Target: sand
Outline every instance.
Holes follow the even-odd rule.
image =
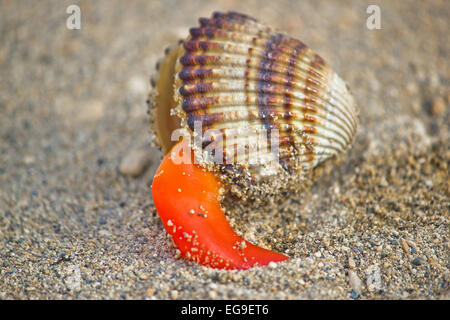
[[[22,1],[2,1],[0,13],[0,210],[0,299],[449,299],[450,259],[449,226],[450,98],[450,3],[446,1],[377,1],[381,11],[381,30],[368,30],[366,25],[368,1],[265,1],[188,1],[79,1],[82,17],[80,30],[66,29],[67,7],[72,1]],[[228,217],[234,228],[249,241],[288,254],[292,258],[285,262],[245,271],[219,271],[196,265],[179,258],[154,209],[150,187],[161,153],[151,145],[145,100],[150,89],[149,78],[165,47],[187,34],[188,28],[197,25],[197,17],[210,15],[212,11],[230,9],[250,14],[302,40],[322,55],[349,84],[361,110],[359,132],[352,149],[339,163],[331,162],[321,167],[311,189],[297,197],[290,197],[273,212],[249,210]]]

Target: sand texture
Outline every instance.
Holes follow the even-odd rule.
[[[450,261],[449,223],[450,109],[450,1],[377,1],[381,11],[381,30],[368,30],[366,25],[368,1],[204,1],[77,1],[82,13],[81,30],[68,30],[66,8],[75,1],[3,1],[0,7],[0,299],[449,299]],[[349,85],[360,108],[360,129],[352,148],[338,164],[330,162],[319,169],[317,178],[310,189],[299,196],[289,198],[274,211],[248,210],[228,216],[234,228],[250,242],[288,254],[292,259],[272,266],[241,271],[217,271],[177,259],[176,252],[154,208],[150,186],[161,156],[160,151],[151,146],[146,101],[155,64],[166,47],[187,34],[188,28],[196,26],[198,17],[209,16],[215,10],[234,10],[249,14],[302,40],[321,55]]]

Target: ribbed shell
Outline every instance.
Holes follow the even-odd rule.
[[[195,121],[201,121],[203,133],[210,128],[220,130],[226,138],[236,136],[234,141],[249,149],[256,143],[266,143],[271,146],[270,136],[259,134],[260,130],[270,133],[275,129],[279,130],[279,159],[274,165],[272,152],[253,154],[246,152],[244,158],[238,159],[240,165],[257,178],[274,174],[280,170],[292,173],[312,168],[321,162],[347,149],[356,133],[357,123],[357,109],[347,86],[330,68],[321,57],[300,41],[277,31],[246,15],[231,12],[213,14],[212,18],[201,18],[199,27],[190,29],[190,36],[180,44],[182,48],[175,69],[175,90],[176,112],[182,120],[182,125],[194,131]],[[203,137],[203,148],[212,142]],[[230,150],[224,147],[225,160]],[[253,135],[247,129],[255,130]]]

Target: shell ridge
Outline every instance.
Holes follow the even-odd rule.
[[[347,119],[351,125],[352,130],[354,130],[356,124],[348,114],[342,110],[346,109],[341,104],[349,104],[342,100],[341,96],[349,93],[347,92],[343,92],[338,96],[330,95],[330,91],[323,90],[325,85],[316,88],[321,90],[316,90],[314,95],[311,96],[319,98],[326,104],[330,104],[331,105],[340,111],[343,112]],[[197,74],[202,75],[199,77],[205,79],[209,70],[209,77],[214,76],[214,70],[222,70],[224,69],[211,69],[204,68],[200,69],[192,69],[197,70]],[[301,89],[306,89],[306,84],[301,85],[302,81],[295,81],[294,83],[296,88]],[[219,74],[214,77],[221,77],[222,79],[226,79],[229,77]],[[259,79],[252,77],[248,77],[248,80],[255,81],[259,81]],[[271,82],[282,85],[284,85],[284,82],[276,81],[272,80]],[[247,68],[250,70],[253,70],[252,66]],[[188,81],[183,84],[192,84]],[[300,78],[295,78],[299,80],[305,80]],[[228,78],[231,79],[237,78],[236,74],[236,77]],[[185,73],[190,73],[186,70]],[[187,81],[191,78],[186,78]],[[230,71],[232,67],[230,64]],[[255,68],[254,70],[260,70]],[[320,91],[321,95],[318,94]],[[205,72],[201,71],[205,70]],[[331,98],[333,99],[326,99]],[[244,68],[241,69],[244,70]]]
[[[264,52],[264,48],[262,45],[258,45],[254,43],[243,43],[235,42],[234,39],[228,39],[214,39],[216,40],[206,39],[205,40],[193,39],[185,42],[185,49],[190,53],[198,52],[199,49],[202,49],[201,53],[222,55],[226,53],[231,56],[247,56],[249,49],[253,49],[253,56],[261,56]],[[269,49],[265,55],[268,55],[267,60],[273,60],[283,62],[287,64],[291,55],[296,52],[294,48],[280,46],[278,49]],[[308,66],[312,63],[314,56],[308,57],[310,56],[304,55],[311,49],[307,46],[308,50],[303,50],[301,55],[296,58],[304,64],[301,66]],[[314,70],[316,74],[322,76],[322,80],[326,80],[329,67],[326,63],[320,69]],[[187,63],[190,61],[185,57],[183,62]],[[306,71],[309,69],[305,68],[300,70]],[[276,57],[271,56],[271,52]],[[286,59],[280,61],[280,58]]]
[[[225,137],[226,135],[225,130],[228,130],[228,133],[236,133],[243,128],[242,123],[246,124],[248,129],[257,130],[261,128],[265,129],[265,126],[259,127],[262,125],[259,121],[255,120],[241,119],[237,119],[232,121],[227,121],[226,124],[222,123],[215,123],[215,126],[210,129],[220,130]],[[297,130],[291,131],[291,134],[297,134],[297,132],[302,132],[306,131],[312,137],[321,138],[319,139],[327,140],[332,139],[326,135],[322,132],[318,132],[312,133],[308,129],[304,130],[306,126],[302,126]],[[337,139],[333,138],[333,140],[337,142],[342,148],[339,150],[344,150],[346,145],[350,142],[344,142]],[[283,132],[287,132],[287,130],[279,130]],[[242,139],[247,139],[247,136]]]
[[[270,114],[267,116],[274,118],[278,118],[286,120],[286,125],[301,124],[305,127],[313,128],[313,130],[324,129],[334,133],[339,137],[339,141],[344,145],[349,143],[351,139],[349,134],[346,132],[339,131],[340,128],[336,125],[335,127],[325,127],[323,123],[328,119],[324,118],[320,118],[320,123],[315,119],[309,119],[310,115],[306,113],[292,116],[285,116],[285,111],[279,110],[270,110]],[[255,112],[248,112],[247,116],[243,117],[231,112],[213,112],[196,116],[196,120],[202,121],[203,126],[209,126],[215,123],[217,119],[224,120],[229,124],[240,121],[244,121],[257,120],[258,118],[257,110],[248,110],[251,111],[257,111]],[[291,119],[292,123],[288,120]]]
[[[214,90],[208,91],[208,94],[216,93],[216,95],[204,97],[194,97],[193,94],[189,95],[186,101],[190,101],[183,106],[183,109],[187,112],[193,112],[198,109],[207,106],[208,111],[214,111],[215,109],[231,107],[238,107],[242,105],[238,103],[234,104],[225,104],[220,101],[220,97],[217,93],[225,94],[239,92],[239,90],[223,90],[217,89],[217,91]],[[354,129],[351,122],[344,121],[338,113],[335,112],[339,110],[338,108],[328,109],[326,107],[326,101],[321,100],[317,107],[326,114],[332,114],[336,118],[343,122],[346,126],[347,130],[341,127],[348,135],[352,134]],[[314,108],[308,107],[308,102],[304,99],[300,99],[294,96],[290,96],[291,100],[291,106],[293,110],[297,110],[300,112],[310,111],[317,115],[318,111],[314,112]],[[257,92],[257,89],[247,89],[247,93],[253,93]],[[245,106],[252,106],[257,105],[247,102]],[[337,125],[339,123],[331,118],[329,120]],[[282,93],[271,93],[276,96],[282,96]],[[326,116],[319,117],[324,120],[327,120]],[[272,106],[278,106],[279,104],[272,103]],[[200,102],[205,101],[205,104]],[[200,103],[193,103],[197,101]],[[320,101],[316,101],[316,103]]]

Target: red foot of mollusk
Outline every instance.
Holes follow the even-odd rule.
[[[256,246],[245,240],[233,231],[221,207],[219,198],[221,183],[214,174],[194,164],[176,164],[172,158],[172,152],[186,150],[180,145],[187,142],[179,142],[164,158],[154,177],[152,189],[154,204],[167,232],[171,235],[174,242],[180,251],[182,256],[203,265],[223,269],[247,269],[255,265],[264,266],[271,262],[277,262],[289,259],[285,255]]]

